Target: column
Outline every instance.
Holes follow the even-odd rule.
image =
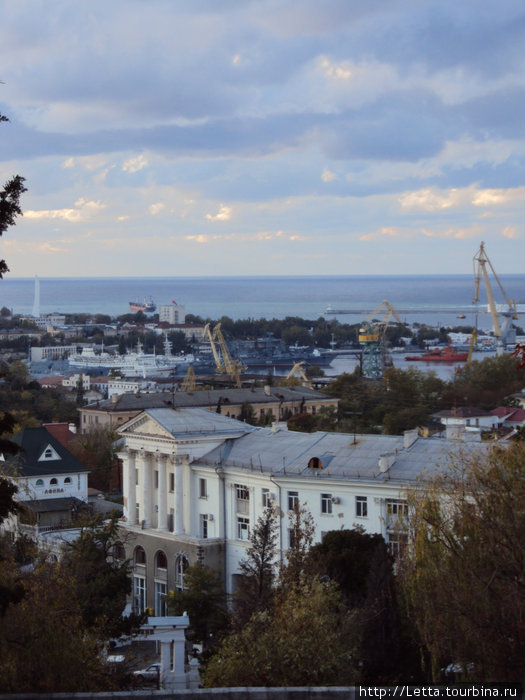
[[[151,521],[151,503],[152,499],[151,484],[152,477],[151,472],[151,462],[149,453],[140,451],[138,459],[139,463],[139,482],[141,489],[141,498],[139,504],[139,518],[146,528],[150,527]]]
[[[159,474],[158,499],[158,516],[157,529],[164,532],[167,528],[167,492],[166,469],[166,465],[167,457],[164,455],[156,455],[157,467]]]
[[[183,468],[180,459],[177,459],[175,466],[175,533],[179,535],[184,533],[183,532]]]
[[[136,524],[136,452],[130,450],[127,454],[124,463],[124,476],[123,480],[125,491],[124,495],[125,513],[126,519],[128,524],[132,525]]]

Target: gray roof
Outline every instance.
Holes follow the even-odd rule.
[[[379,482],[388,481],[412,482],[417,480],[425,470],[429,475],[437,471],[444,471],[449,467],[453,458],[486,451],[489,446],[479,443],[475,445],[439,438],[419,438],[408,448],[404,447],[403,436],[395,436],[364,434],[355,436],[346,434],[319,432],[310,434],[283,430],[275,433],[270,429],[258,428],[253,431],[208,453],[205,457],[205,463],[272,473],[276,476],[291,475],[317,479],[360,479]],[[380,458],[384,455],[393,462],[387,472],[381,472],[379,466]],[[321,470],[307,466],[311,458],[319,458],[322,465]]]
[[[257,403],[294,402],[299,404],[303,401],[335,400],[334,398],[312,389],[300,386],[293,387],[270,387],[268,394],[263,387],[258,387],[242,389],[231,389],[197,390],[193,392],[184,392],[130,393],[119,395],[115,401],[109,399],[90,404],[83,409],[103,410],[108,412],[131,411],[139,411],[151,408],[178,407],[216,407],[220,401],[223,410],[227,410],[228,404]]]
[[[211,435],[232,436],[238,436],[256,430],[251,426],[245,423],[207,410],[203,408],[180,409],[160,408],[146,410],[145,413],[155,420],[166,430],[174,436],[183,437]]]

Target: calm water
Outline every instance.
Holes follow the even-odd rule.
[[[185,307],[186,312],[213,319],[226,315],[234,318],[283,318],[287,316],[298,316],[313,320],[324,315],[327,307],[355,310],[355,314],[330,316],[342,322],[357,323],[385,299],[398,309],[403,320],[434,325],[461,324],[474,324],[475,316],[471,302],[474,292],[472,275],[398,276],[308,276],[286,277],[86,278],[40,278],[40,309],[42,313],[56,311],[70,313],[103,313],[115,316],[129,312],[129,301],[152,297],[157,304],[167,304],[174,300]],[[7,278],[0,280],[0,306],[6,306],[16,313],[29,314],[33,311],[34,278]],[[525,275],[501,275],[500,279],[508,297],[525,302]],[[489,314],[480,314],[478,324],[480,328],[491,328]],[[503,303],[503,298],[494,282],[494,295],[498,303]],[[456,318],[461,311],[466,315],[464,322]],[[487,303],[483,289],[482,302]]]

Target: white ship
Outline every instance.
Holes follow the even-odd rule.
[[[142,344],[138,342],[136,352],[129,352],[124,355],[115,355],[103,351],[97,354],[93,348],[84,348],[80,354],[70,355],[68,359],[70,367],[80,370],[118,370],[124,377],[145,377],[169,375],[174,369],[186,367],[194,361],[193,355],[173,355],[171,345],[166,336],[164,344],[165,355],[159,355],[152,353],[148,354],[143,352]]]

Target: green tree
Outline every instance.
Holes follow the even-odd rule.
[[[525,673],[525,549],[525,443],[517,442],[504,449],[496,448],[485,456],[478,455],[458,460],[452,465],[448,474],[423,483],[410,497],[409,538],[408,552],[400,574],[410,614],[430,655],[434,680],[440,680],[440,669],[452,663],[470,667],[472,678],[484,681],[521,681]]]
[[[239,564],[239,568],[242,578],[234,598],[234,606],[235,610],[234,623],[237,628],[242,627],[254,613],[267,609],[272,599],[273,593],[273,588],[277,572],[276,568],[277,524],[275,512],[272,506],[268,505],[265,509],[263,514],[257,521],[250,535],[250,546],[246,554]]]
[[[247,624],[238,632],[231,634],[223,640],[204,671],[203,680],[205,687],[352,685],[358,676],[356,665],[356,639],[353,615],[340,604],[337,586],[331,583],[321,583],[316,577],[290,586],[284,595],[278,596],[270,609],[255,613]]]
[[[15,225],[16,217],[22,215],[20,204],[20,197],[26,190],[23,177],[15,175],[5,183],[4,187],[0,192],[0,237],[4,234],[10,226]],[[0,280],[9,269],[5,260],[0,260]],[[9,120],[4,115],[0,114],[0,122],[8,122]]]
[[[201,643],[205,654],[216,642],[218,637],[225,629],[228,623],[226,594],[219,573],[207,566],[198,562],[186,569],[185,576],[185,589],[170,591],[168,595],[168,606],[171,613],[175,615],[181,615],[187,611],[190,622],[187,638],[193,643]]]
[[[110,426],[105,426],[79,435],[69,446],[70,451],[86,466],[90,468],[90,485],[104,491],[109,491],[115,476],[118,472],[116,443],[118,436],[114,428]]]
[[[104,523],[101,517],[95,517],[86,526],[82,527],[79,537],[67,545],[67,549],[61,561],[61,566],[73,579],[80,612],[85,626],[89,629],[96,629],[98,634],[108,639],[130,633],[142,623],[142,618],[133,614],[128,617],[122,617],[127,595],[131,592],[131,582],[129,562],[115,556],[115,545],[119,539],[118,526],[118,513],[116,513]]]
[[[281,566],[280,577],[280,588],[285,589],[295,585],[300,585],[304,578],[313,573],[309,552],[315,534],[315,524],[312,516],[305,506],[297,503],[289,513],[288,517],[289,521],[288,525],[289,547],[287,551],[286,562]]]

